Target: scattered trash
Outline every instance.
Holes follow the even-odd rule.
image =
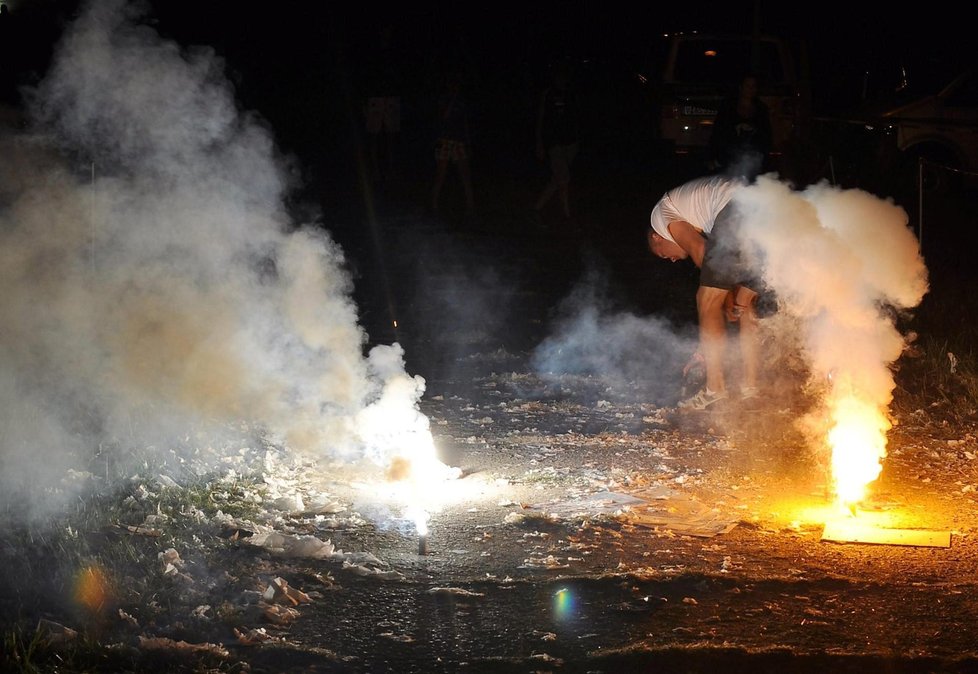
[[[400,572],[392,570],[383,570],[376,568],[372,568],[361,564],[357,564],[344,560],[342,568],[345,571],[349,571],[357,575],[375,577],[385,580],[401,580],[405,577]]]
[[[523,513],[519,512],[511,512],[504,518],[503,522],[507,524],[518,524],[522,522],[526,517]]]
[[[476,592],[455,587],[433,587],[428,590],[428,594],[437,595],[450,595],[472,597],[481,597],[485,596],[484,593]]]
[[[275,532],[271,532],[264,536],[256,535],[249,542],[262,547],[276,554],[289,557],[317,558],[322,559],[333,556],[335,549],[330,540],[323,541],[311,535],[294,536]]]
[[[56,622],[40,618],[36,630],[39,636],[44,639],[47,644],[53,646],[61,645],[75,640],[78,636],[78,632],[75,630],[62,625]]]
[[[622,519],[633,525],[667,529],[677,534],[698,537],[711,537],[729,532],[739,524],[739,519],[723,515],[717,509],[708,507],[685,494],[664,486],[653,486],[631,493],[602,491],[569,500],[530,507],[537,509],[545,509],[550,515],[573,519],[603,515]],[[511,513],[504,521],[511,523],[510,518],[519,513]]]
[[[305,511],[305,506],[301,496],[297,493],[275,499],[269,504],[272,508],[280,511],[296,513]]]
[[[263,611],[262,615],[267,621],[280,626],[291,625],[300,615],[299,610],[289,607],[282,606],[278,604],[269,604],[263,606]]]
[[[146,650],[165,650],[186,653],[198,654],[205,653],[225,658],[229,656],[229,652],[220,645],[211,643],[192,644],[185,641],[176,641],[172,639],[160,637],[149,637],[139,636],[139,646]]]
[[[206,614],[210,612],[212,607],[209,605],[199,605],[192,611],[191,615],[197,618],[208,620],[212,617]]]
[[[138,621],[130,614],[120,608],[118,610],[118,614],[121,619],[127,623],[132,627],[139,627]]]
[[[157,481],[160,486],[166,488],[179,488],[180,486],[177,482],[170,477],[162,474],[157,477]]]
[[[136,535],[140,535],[152,537],[158,537],[162,535],[162,532],[152,527],[141,525],[112,525],[111,530]]]
[[[284,641],[284,638],[276,637],[268,634],[265,628],[254,628],[247,631],[243,632],[237,628],[233,628],[233,632],[239,643],[243,645],[254,645],[270,641]]]
[[[569,568],[569,564],[562,564],[559,559],[549,554],[546,558],[528,558],[517,568],[535,568],[560,569]]]
[[[295,606],[301,603],[310,603],[311,599],[307,594],[290,586],[287,581],[280,577],[275,577],[269,584],[262,594],[262,599],[267,602],[273,603],[288,604]]]
[[[184,562],[177,551],[173,548],[169,548],[162,552],[158,553],[158,559],[160,560],[162,572],[164,576],[180,579],[189,582],[194,582],[190,576],[183,572],[184,566]]]

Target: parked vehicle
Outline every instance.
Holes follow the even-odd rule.
[[[793,48],[786,40],[771,35],[752,35],[681,33],[665,36],[662,75],[658,95],[660,109],[658,123],[660,139],[673,151],[681,154],[706,150],[720,104],[735,92],[737,86],[746,74],[751,73],[758,77],[760,98],[770,109],[773,140],[773,154],[779,155],[784,152],[810,108],[806,77],[798,71],[804,67],[803,50]]]
[[[928,91],[926,83],[914,80],[910,73],[896,82],[892,89],[868,98],[854,110],[834,118],[824,118],[821,122],[834,124],[838,130],[836,138],[844,138],[849,150],[853,147],[854,132],[845,130],[844,125],[848,125],[873,139],[873,152],[862,158],[864,175],[872,171],[889,178],[891,189],[906,192],[921,188],[930,193],[943,191],[953,184],[978,182],[978,67],[971,67],[945,80]]]

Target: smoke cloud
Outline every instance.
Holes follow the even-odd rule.
[[[736,197],[744,212],[742,232],[747,249],[756,251],[764,281],[777,297],[780,312],[796,319],[801,333],[803,353],[812,379],[824,392],[823,407],[806,419],[807,428],[822,447],[831,428],[838,429],[844,417],[866,425],[851,451],[869,447],[871,455],[867,461],[867,471],[878,473],[879,463],[885,454],[885,433],[890,427],[886,414],[895,385],[891,368],[906,344],[896,325],[897,312],[918,306],[928,289],[928,273],[903,208],[859,189],[838,189],[822,182],[799,192],[770,176],[764,176]],[[845,459],[836,452],[832,461]]]
[[[533,352],[531,364],[535,372],[545,377],[564,374],[597,376],[622,395],[634,390],[640,401],[658,404],[671,404],[675,402],[682,368],[697,347],[696,328],[692,326],[680,327],[656,316],[643,317],[614,306],[609,296],[606,278],[600,270],[592,269],[562,303],[555,318],[551,335],[541,342]]]
[[[889,365],[898,358],[905,344],[888,309],[911,309],[919,304],[927,290],[927,271],[903,208],[858,189],[841,190],[823,183],[798,192],[770,177],[761,177],[756,185],[748,188],[736,197],[745,209],[743,232],[749,244],[758,246],[763,279],[776,295],[781,309],[797,317],[805,327],[805,345],[814,376],[825,378],[831,373],[847,372],[856,375],[867,392],[887,404],[894,385]]]
[[[300,452],[386,460],[398,431],[427,433],[427,420],[416,410],[425,380],[405,374],[401,346],[378,346],[364,356],[366,337],[359,324],[343,252],[317,223],[293,223],[284,203],[292,185],[288,159],[278,152],[271,132],[258,117],[238,109],[220,59],[208,48],[185,49],[165,40],[144,24],[138,6],[110,0],[90,3],[63,38],[45,80],[29,96],[30,133],[5,135],[0,218],[0,416],[0,490],[9,495],[28,483],[37,505],[60,506],[54,494],[66,470],[85,470],[93,453],[114,446],[121,466],[137,450],[169,451],[188,444],[219,446],[246,424]],[[393,408],[396,413],[378,416],[378,407]]]

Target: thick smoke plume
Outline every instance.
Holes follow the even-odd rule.
[[[736,197],[744,210],[744,233],[747,246],[757,252],[765,283],[777,295],[779,311],[797,319],[801,330],[804,354],[812,379],[824,393],[823,407],[808,418],[808,429],[821,447],[832,445],[836,488],[850,478],[863,483],[852,485],[853,497],[878,474],[885,451],[885,433],[890,427],[887,412],[895,385],[891,367],[906,345],[896,326],[895,313],[918,306],[928,288],[927,271],[905,211],[894,203],[857,189],[840,189],[821,183],[799,192],[767,175]]]
[[[427,420],[416,409],[425,381],[406,375],[400,346],[378,346],[364,358],[365,335],[359,324],[342,252],[321,227],[292,223],[285,207],[290,171],[262,120],[238,109],[220,59],[208,48],[184,49],[159,37],[132,6],[113,0],[91,3],[65,35],[46,78],[30,98],[31,133],[5,136],[0,219],[0,267],[4,291],[0,296],[0,401],[3,433],[0,448],[0,490],[8,494],[26,483],[39,502],[60,505],[50,495],[68,469],[85,470],[93,453],[115,448],[121,466],[135,449],[169,451],[181,446],[218,446],[245,425],[296,450],[354,458],[369,454],[383,464],[398,432],[427,433]]]

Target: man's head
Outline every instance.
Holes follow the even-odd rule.
[[[670,260],[674,262],[688,258],[688,253],[675,242],[665,238],[653,230],[649,228],[648,239],[648,245],[651,252],[659,258]]]
[[[759,84],[756,76],[749,74],[742,79],[739,89],[739,92],[742,99],[747,100],[752,100],[757,97],[759,90]]]

